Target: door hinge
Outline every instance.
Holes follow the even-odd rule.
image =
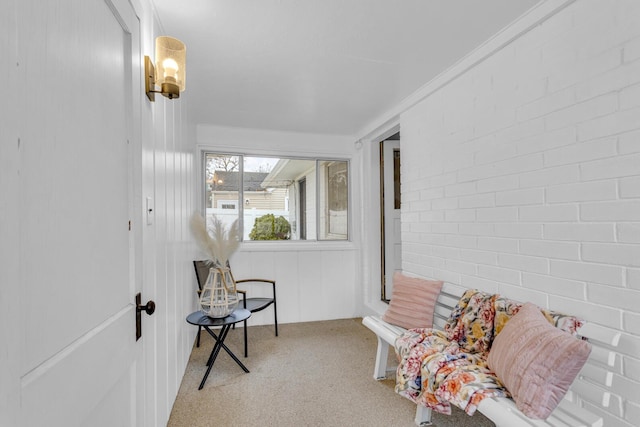
[[[131,231],[132,227],[132,222],[130,219],[128,222],[128,230]]]

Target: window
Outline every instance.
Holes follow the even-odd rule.
[[[215,215],[228,225],[238,218],[244,241],[275,240],[348,240],[349,175],[348,171],[349,161],[337,160],[263,157],[204,153],[205,204],[206,216]]]
[[[218,201],[218,208],[221,209],[226,209],[237,210],[237,201],[225,201],[222,200]]]
[[[329,239],[346,239],[348,226],[348,184],[347,163],[343,161],[319,161],[320,167],[318,170],[321,177],[319,181],[322,189],[320,198],[321,234]]]

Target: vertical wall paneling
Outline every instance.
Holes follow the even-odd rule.
[[[168,225],[167,193],[172,189],[168,187],[167,166],[167,158],[170,154],[167,145],[167,121],[166,109],[168,108],[166,100],[160,98],[158,103],[152,105],[156,109],[155,114],[154,128],[156,132],[154,163],[154,188],[156,213],[153,226],[155,234],[156,258],[154,265],[156,269],[155,277],[156,297],[163,301],[163,309],[158,312],[158,319],[156,336],[158,353],[163,356],[158,358],[156,375],[158,376],[159,386],[157,392],[157,397],[159,404],[157,411],[160,421],[166,417],[166,402],[168,398],[168,365],[169,361],[168,332],[168,311],[171,301],[168,294],[167,283],[167,258],[168,235],[167,231]]]
[[[188,228],[189,215],[195,209],[193,194],[194,190],[193,159],[193,142],[189,138],[188,124],[184,112],[188,100],[186,94],[184,99],[170,100],[158,96],[153,104],[147,102],[145,106],[150,122],[142,156],[143,172],[143,197],[152,197],[154,202],[153,224],[144,226],[145,253],[144,258],[145,282],[157,303],[156,324],[152,332],[158,357],[153,361],[154,367],[149,373],[156,385],[147,403],[155,406],[156,425],[163,424],[167,421],[187,363],[196,331],[185,322],[185,316],[196,309],[195,285],[191,264],[194,255],[192,241]],[[148,41],[153,46],[154,37]]]
[[[195,180],[193,154],[194,139],[189,137],[196,133],[190,130],[185,111],[188,100],[188,92],[183,97],[172,101],[158,95],[154,103],[145,102],[145,109],[150,120],[149,135],[143,148],[143,186],[144,197],[153,197],[155,210],[153,224],[144,226],[145,256],[145,282],[157,302],[156,321],[153,336],[158,357],[152,362],[154,366],[149,375],[153,376],[156,387],[147,401],[149,405],[155,405],[155,425],[166,424],[188,360],[197,330],[186,323],[185,319],[188,314],[196,309],[195,281],[191,261],[194,257],[194,249],[191,236],[188,230],[188,219],[195,209],[193,193]],[[153,37],[148,38],[149,51],[153,56],[155,36],[164,33],[154,22]]]
[[[19,212],[15,208],[19,203],[19,185],[21,138],[19,126],[23,121],[21,114],[24,110],[21,91],[23,79],[21,69],[21,58],[17,49],[17,29],[18,0],[9,0],[3,7],[3,12],[0,17],[0,49],[6,56],[6,60],[0,61],[0,77],[3,81],[17,83],[5,85],[8,92],[0,103],[0,196],[0,254],[0,324],[4,325],[0,329],[0,375],[3,379],[0,383],[0,425],[18,425],[19,392],[20,356],[15,350],[21,345],[19,312],[22,301],[20,288],[19,255],[15,248],[19,246]]]

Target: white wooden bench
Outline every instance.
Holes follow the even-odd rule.
[[[532,420],[518,410],[513,400],[508,398],[484,398],[477,409],[498,426],[510,427],[531,426],[601,427],[603,423],[602,417],[584,408],[585,403],[604,408],[608,407],[611,399],[610,389],[613,378],[612,368],[616,362],[614,348],[618,345],[621,335],[619,331],[587,322],[578,332],[580,336],[588,339],[592,346],[591,355],[565,397],[547,420]],[[386,379],[389,347],[394,345],[395,339],[405,331],[403,328],[386,323],[378,316],[368,316],[363,319],[363,324],[375,333],[378,339],[374,376],[376,380]],[[451,312],[466,289],[456,285],[445,284],[436,302],[433,328],[442,329]],[[421,405],[417,405],[415,423],[420,426],[431,425],[431,410]]]

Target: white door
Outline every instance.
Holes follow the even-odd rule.
[[[400,143],[396,140],[386,140],[382,142],[383,148],[383,206],[384,214],[383,243],[384,258],[383,269],[384,267],[383,299],[388,300],[391,298],[393,284],[392,280],[394,272],[401,270],[402,266],[401,251],[401,238],[400,197],[398,185],[399,183],[399,175]]]
[[[129,228],[129,221],[134,219],[133,186],[133,152],[139,141],[139,68],[139,22],[127,0],[73,0],[57,1],[21,0],[13,3],[16,7],[19,102],[18,187],[17,283],[13,286],[19,286],[17,320],[12,323],[21,333],[11,335],[12,348],[19,356],[10,358],[18,370],[11,394],[18,396],[19,409],[11,416],[17,426],[140,426],[141,416],[135,409],[145,387],[139,385],[143,340],[136,342],[134,294],[138,291],[135,254],[139,240]]]

